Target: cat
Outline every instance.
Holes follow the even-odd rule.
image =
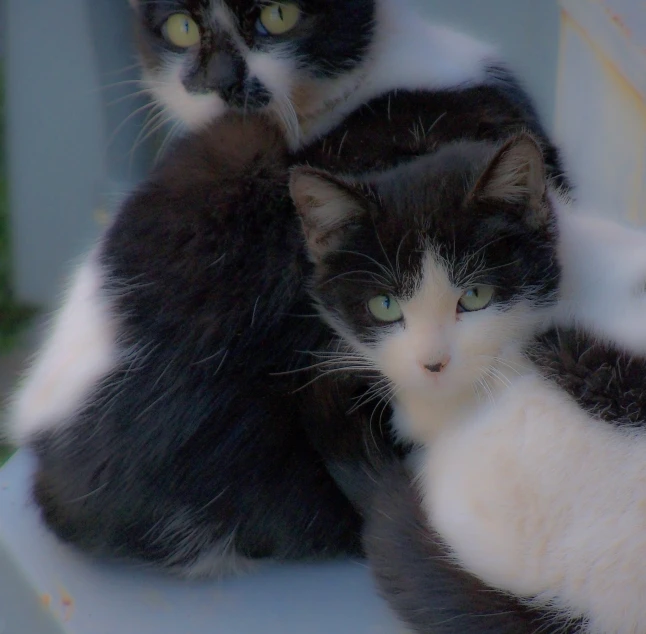
[[[545,174],[541,148],[531,136],[521,133],[501,145],[484,142],[451,143],[412,163],[367,179],[349,180],[307,167],[293,170],[290,187],[315,267],[311,290],[321,314],[352,352],[355,364],[379,373],[378,391],[393,402],[393,433],[416,446],[407,463],[420,494],[418,499],[391,469],[376,496],[366,535],[367,549],[382,589],[402,618],[421,632],[436,632],[442,616],[437,609],[436,562],[422,559],[430,542],[449,561],[498,590],[515,595],[543,616],[551,610],[569,632],[637,634],[646,630],[646,580],[639,557],[646,549],[645,497],[646,461],[642,388],[646,360],[636,357],[631,375],[617,378],[623,352],[594,344],[586,349],[587,334],[550,332],[537,338],[552,322],[561,289],[558,208],[566,204],[555,195]],[[596,365],[600,358],[605,386],[592,376],[571,386],[573,371],[550,378],[555,369]],[[559,335],[573,339],[595,356],[591,362],[578,361],[573,342],[558,343]],[[519,631],[499,613],[502,624],[492,622],[490,631]],[[453,601],[444,616],[453,617]],[[426,519],[425,531],[414,532]],[[593,395],[599,407],[590,409]]]
[[[297,418],[283,419],[284,406],[291,401],[298,413],[299,393],[290,393],[306,382],[304,373],[284,374],[309,365],[308,356],[292,352],[325,349],[327,333],[312,315],[302,283],[307,265],[299,250],[286,183],[288,166],[302,162],[346,174],[386,169],[432,150],[437,144],[461,138],[498,140],[525,127],[541,139],[551,176],[567,187],[557,150],[547,137],[524,90],[489,48],[461,35],[425,23],[400,0],[356,1],[339,6],[316,2],[288,3],[221,2],[135,2],[146,80],[162,106],[188,129],[147,181],[124,203],[111,227],[79,269],[48,337],[13,402],[11,433],[16,442],[34,448],[38,461],[34,491],[49,526],[66,540],[93,552],[133,557],[189,575],[213,574],[243,565],[250,558],[302,558],[359,552],[360,521],[327,471]],[[578,238],[588,219],[563,218],[563,250],[572,255],[572,296],[590,280],[589,272],[606,237],[601,232],[583,244]],[[620,278],[603,280],[609,289],[632,296],[632,284],[646,267],[631,260]],[[254,184],[261,148],[275,162],[265,182]],[[288,19],[292,30],[271,37],[264,33],[271,21]],[[276,219],[268,216],[256,186],[276,203]],[[330,69],[328,45],[347,61]],[[222,88],[220,73],[231,68],[237,81]],[[285,207],[269,196],[272,181]],[[565,306],[564,324],[579,316]],[[219,224],[217,205],[227,210]],[[245,129],[239,117],[254,120]],[[338,29],[331,39],[326,24]],[[621,256],[623,248],[607,248]]]

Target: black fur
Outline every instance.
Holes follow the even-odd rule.
[[[312,311],[301,289],[306,269],[298,227],[286,197],[287,155],[279,133],[265,121],[232,117],[176,145],[170,158],[126,203],[104,239],[99,258],[106,276],[105,294],[112,299],[112,309],[121,322],[120,348],[131,353],[100,385],[93,398],[65,431],[43,434],[34,445],[40,460],[35,492],[47,520],[61,537],[97,553],[140,558],[160,564],[184,566],[225,538],[237,553],[250,557],[297,558],[359,552],[359,519],[307,442],[299,419],[303,409],[296,388],[305,381],[303,374],[278,374],[304,364],[294,351],[317,349],[328,335],[318,320],[302,317]]]
[[[404,160],[409,160],[433,150],[443,144],[462,139],[473,140],[500,141],[517,132],[528,131],[540,140],[549,175],[555,184],[568,190],[570,185],[563,168],[559,153],[546,134],[529,99],[513,75],[500,67],[492,72],[489,83],[435,91],[399,91],[381,96],[360,107],[333,130],[326,135],[322,142],[312,144],[301,151],[296,158],[301,162],[323,167],[333,172],[367,172],[387,169]]]
[[[561,329],[551,331],[540,337],[527,353],[543,374],[576,399],[581,408],[595,416],[617,425],[643,425],[646,418],[646,358],[621,351],[611,344],[600,342],[594,337],[582,331]]]

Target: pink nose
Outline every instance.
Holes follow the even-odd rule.
[[[450,356],[446,355],[441,361],[435,363],[429,364],[425,364],[424,367],[425,370],[431,373],[438,373],[442,371],[446,367],[450,361]]]

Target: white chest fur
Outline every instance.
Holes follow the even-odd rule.
[[[589,633],[640,634],[646,631],[646,573],[643,562],[646,556],[646,434],[628,431],[591,419],[563,394],[538,377],[529,375],[517,378],[511,386],[470,418],[439,433],[416,462],[426,513],[464,567],[495,587],[589,618]]]

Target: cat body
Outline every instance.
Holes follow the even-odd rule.
[[[297,558],[359,552],[360,520],[326,470],[299,420],[307,374],[299,371],[313,362],[306,352],[327,348],[331,335],[313,315],[303,282],[307,264],[286,186],[289,165],[301,162],[350,174],[392,166],[429,151],[437,143],[462,135],[496,139],[524,127],[534,129],[554,156],[553,175],[562,176],[557,156],[516,81],[484,57],[480,46],[464,47],[462,35],[452,41],[445,31],[416,27],[422,48],[435,32],[448,57],[425,64],[426,82],[420,81],[421,66],[406,81],[398,74],[394,89],[357,109],[328,134],[291,153],[276,133],[273,121],[285,132],[284,118],[274,116],[270,106],[258,121],[252,112],[217,118],[179,141],[152,176],[128,199],[96,249],[81,268],[50,336],[15,402],[13,435],[32,446],[39,460],[34,491],[49,526],[64,539],[92,552],[140,559],[194,576],[235,568],[251,557]],[[377,34],[367,59],[387,59],[386,34]],[[330,107],[328,122],[343,118],[349,102],[342,101],[339,112]],[[369,72],[369,89],[351,96],[355,100],[380,89]],[[148,3],[139,9],[170,11],[175,5]],[[413,22],[404,12],[385,30]]]
[[[491,144],[451,144],[408,166],[365,181],[346,181],[307,168],[293,173],[291,189],[301,214],[316,271],[312,288],[321,313],[357,358],[354,362],[381,374],[375,391],[393,404],[393,433],[416,446],[407,462],[421,494],[417,499],[398,474],[379,480],[380,467],[364,467],[373,478],[373,509],[368,508],[366,547],[382,590],[403,619],[422,633],[444,625],[436,598],[436,562],[424,562],[419,553],[432,551],[498,590],[512,594],[543,614],[521,613],[530,626],[494,611],[481,612],[476,590],[475,614],[455,614],[449,598],[447,617],[463,619],[470,628],[475,615],[494,631],[544,630],[546,614],[553,611],[555,630],[636,634],[646,629],[646,580],[639,555],[646,546],[643,494],[646,472],[645,435],[633,424],[642,402],[628,403],[636,392],[643,361],[634,359],[637,370],[626,379],[614,377],[610,386],[576,383],[570,377],[580,360],[567,367],[563,358],[572,346],[555,345],[552,332],[539,339],[528,359],[526,349],[552,320],[561,281],[557,208],[564,204],[546,186],[540,149],[524,134],[491,151]],[[606,359],[606,376],[621,369],[621,352],[595,352]],[[570,394],[542,374],[566,367],[560,382],[571,381]],[[593,397],[599,401],[606,421],[590,411]],[[420,528],[420,508],[426,518],[426,528]],[[371,452],[364,452],[366,463],[375,462]]]

